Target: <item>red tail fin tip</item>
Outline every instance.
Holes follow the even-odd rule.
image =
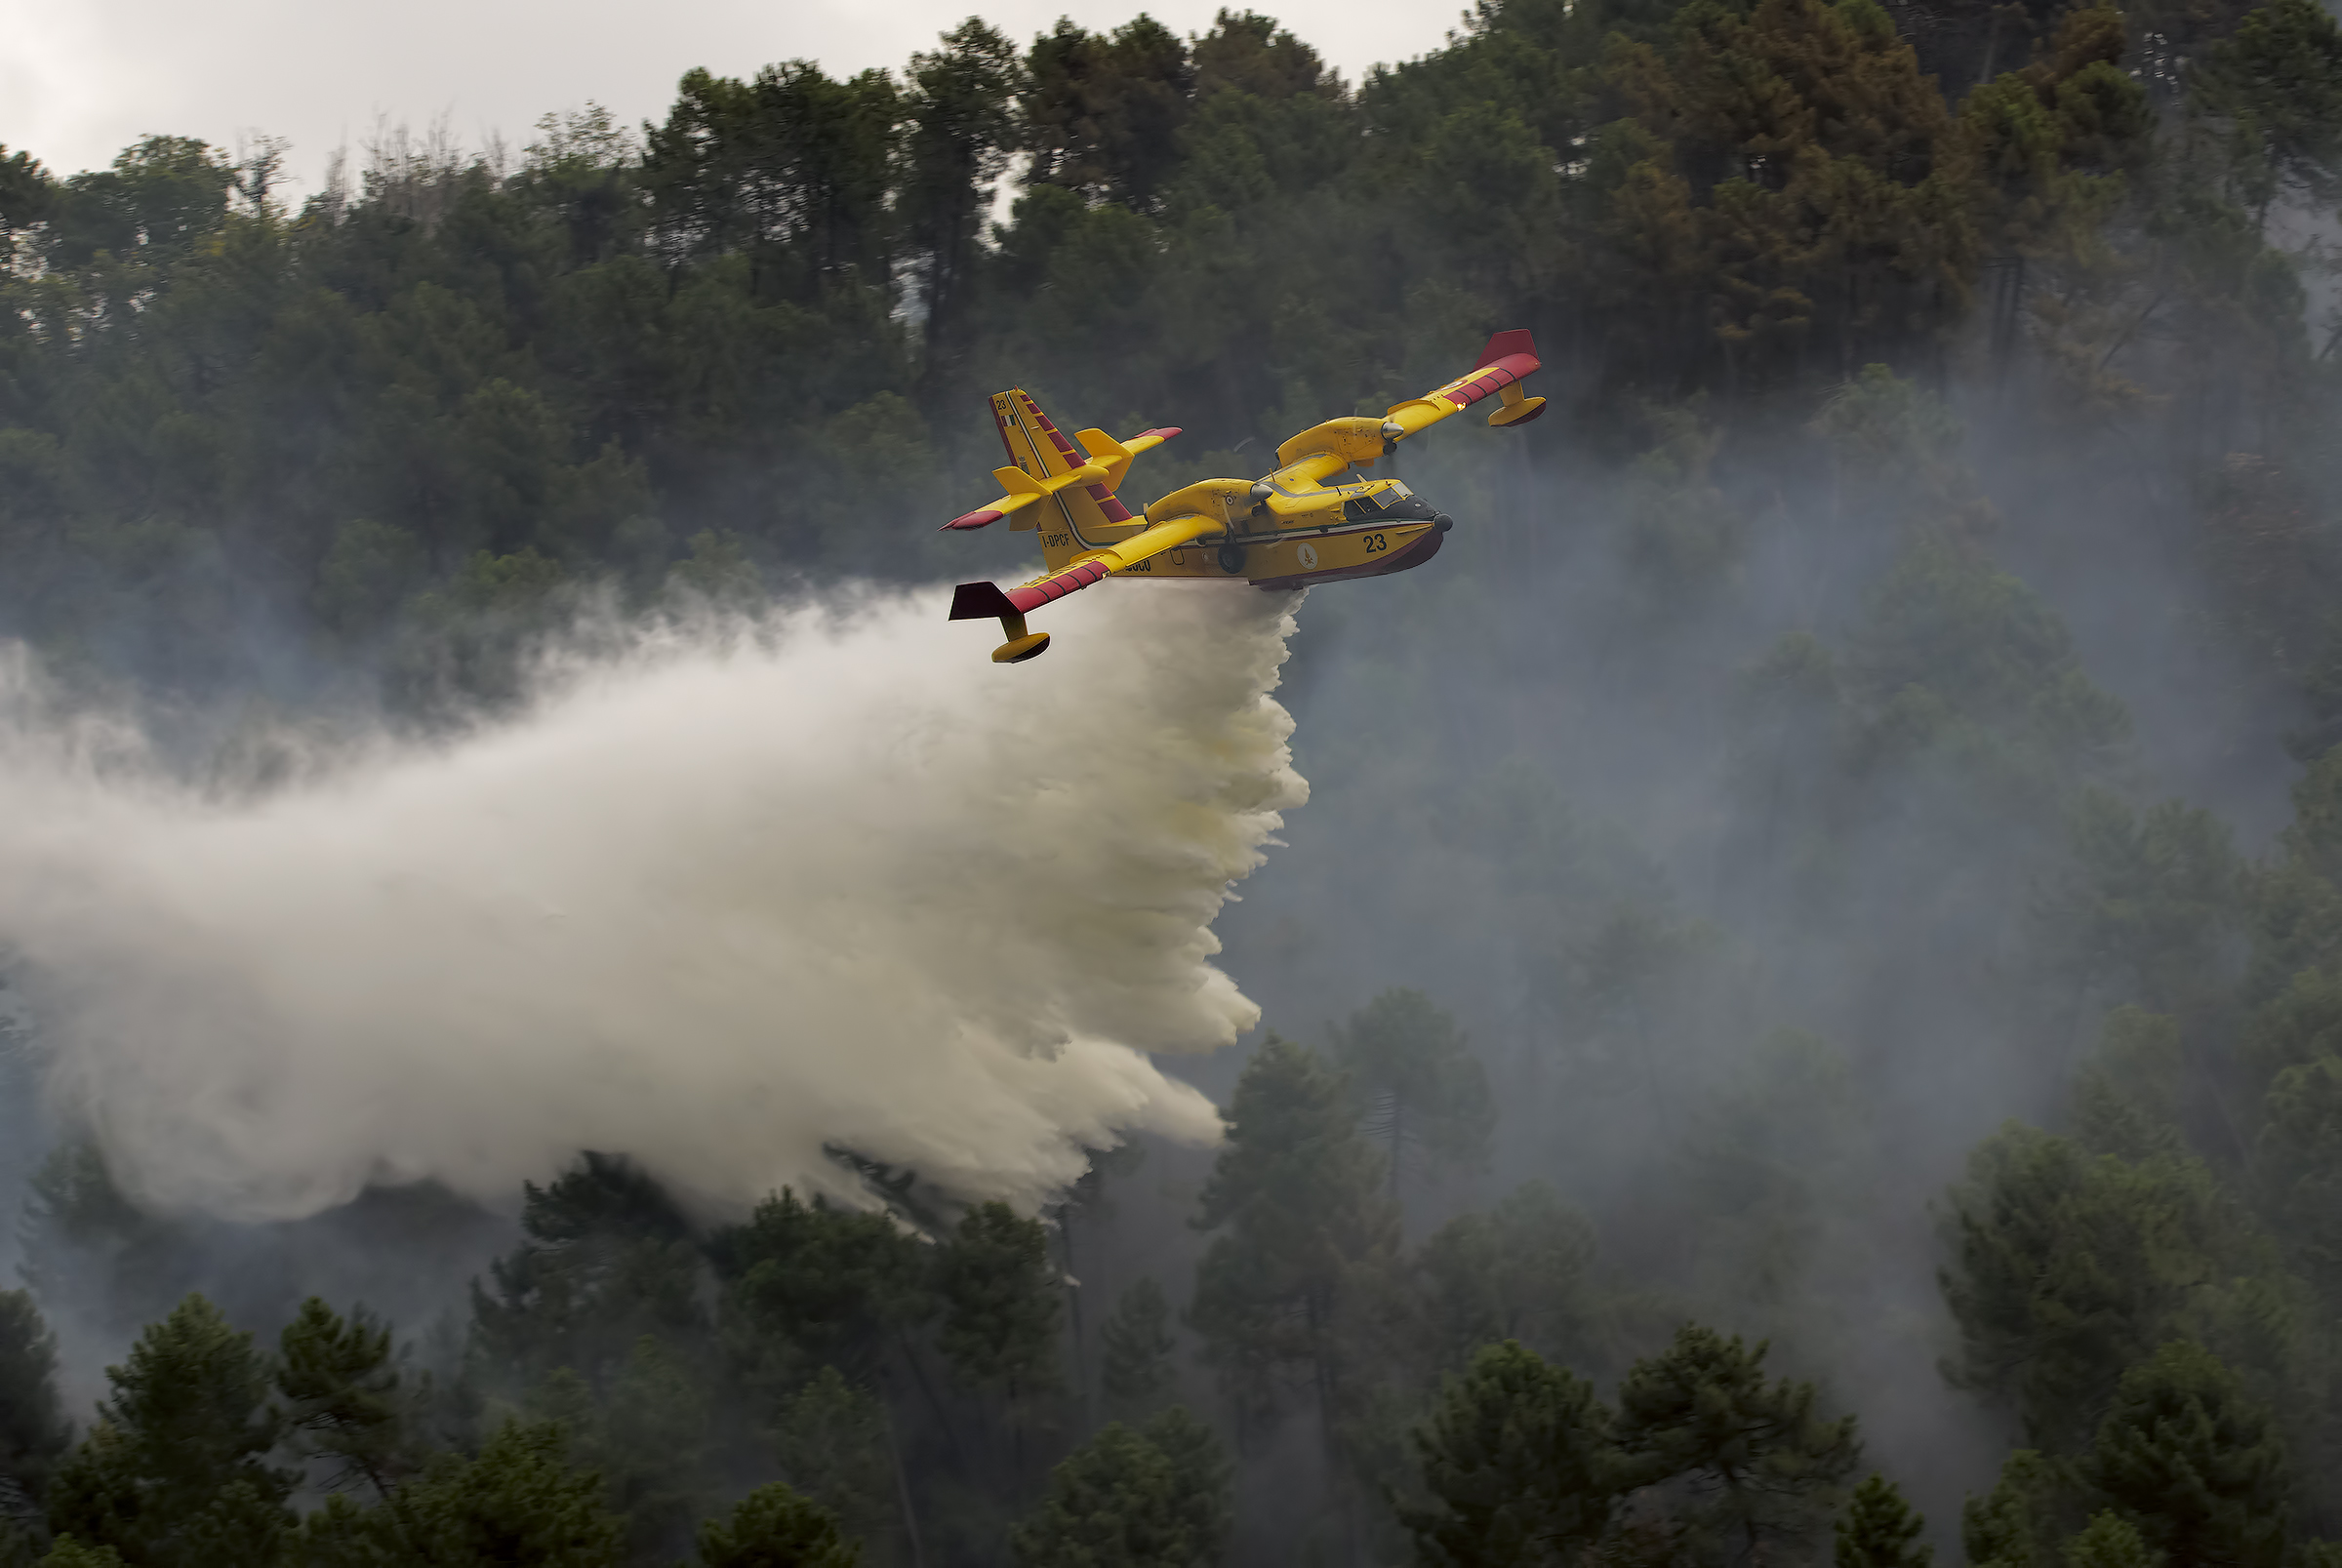
[[[1534,359],[1538,356],[1529,329],[1514,329],[1497,333],[1491,337],[1474,368],[1485,367],[1509,356],[1519,354]]]

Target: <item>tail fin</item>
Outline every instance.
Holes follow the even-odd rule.
[[[1013,515],[1012,527],[1037,527],[1047,566],[1058,569],[1085,551],[1114,542],[1144,523],[1125,508],[1106,482],[1070,486]],[[991,395],[995,420],[1011,463],[1035,481],[1054,478],[1088,464],[1093,460],[1065,436],[1030,395],[1014,387]]]

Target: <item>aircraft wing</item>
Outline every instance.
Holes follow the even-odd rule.
[[[958,583],[949,620],[1021,616],[1172,548],[1226,530],[1226,521],[1189,514],[1159,522],[1119,543],[1094,552],[1071,565],[1004,591],[990,582]]]
[[[1525,396],[1518,383],[1541,367],[1530,332],[1524,328],[1494,334],[1473,370],[1425,395],[1393,405],[1382,419],[1353,416],[1329,421],[1289,438],[1276,449],[1280,470],[1313,482],[1353,463],[1370,463],[1393,451],[1397,442],[1499,392],[1505,405],[1490,416],[1490,424],[1501,427],[1529,422],[1543,413],[1545,399]]]
[[[1003,486],[1003,495],[988,506],[973,510],[941,525],[942,530],[979,530],[1019,509],[1070,486],[1103,485],[1110,491],[1119,486],[1135,456],[1180,433],[1178,428],[1157,428],[1145,431],[1126,442],[1116,442],[1102,430],[1085,430],[1077,433],[1092,461],[1064,474],[1037,480],[1015,465],[994,470],[993,477]]]
[[[1405,438],[1520,382],[1541,367],[1530,331],[1517,329],[1494,334],[1472,371],[1421,397],[1393,406],[1386,414],[1383,433],[1392,441]],[[1529,411],[1507,420],[1501,412],[1495,423],[1525,422],[1542,411],[1542,399],[1534,400],[1534,408],[1522,402],[1520,393],[1506,397],[1507,404],[1520,404]]]

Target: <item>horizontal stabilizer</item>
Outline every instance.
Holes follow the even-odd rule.
[[[1020,613],[996,584],[988,581],[956,584],[951,608],[948,620],[960,620],[1009,617]]]

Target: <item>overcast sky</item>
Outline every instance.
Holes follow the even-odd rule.
[[[541,114],[598,101],[628,125],[664,115],[679,76],[694,65],[742,76],[772,60],[810,57],[834,73],[898,64],[975,8],[1023,43],[1064,14],[1092,28],[1117,25],[1143,7],[1183,33],[1207,28],[1220,0],[691,0],[668,8],[624,0],[407,0],[365,6],[323,0],[221,0],[200,8],[176,0],[15,4],[0,30],[0,145],[29,151],[60,175],[105,165],[122,146],[150,132],[191,135],[229,148],[252,130],[290,140],[297,193],[311,188],[333,147],[361,145],[383,119],[423,129],[441,117],[465,146],[497,131],[516,149]],[[1437,47],[1458,19],[1454,4],[1404,0],[1253,0],[1284,20],[1354,82],[1368,63],[1410,58]]]

